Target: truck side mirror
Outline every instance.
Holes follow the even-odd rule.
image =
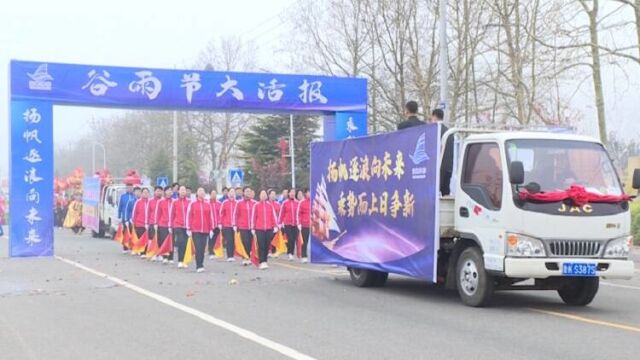
[[[635,169],[633,174],[632,183],[632,188],[637,190],[640,189],[640,169]]]
[[[524,182],[524,176],[525,176],[523,163],[520,161],[512,161],[509,166],[509,180],[512,185],[522,185]],[[640,172],[639,175],[640,177]],[[635,176],[634,179],[635,181]]]

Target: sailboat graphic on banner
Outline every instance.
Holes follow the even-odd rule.
[[[34,90],[43,90],[50,91],[52,87],[52,82],[53,78],[48,72],[48,64],[40,64],[34,73],[27,73],[27,76],[31,79],[29,82],[29,89]]]

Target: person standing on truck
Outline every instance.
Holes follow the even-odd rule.
[[[147,232],[147,236],[149,236],[148,232],[149,226],[149,188],[144,188],[141,192],[141,198],[137,200],[135,204],[134,204],[132,220],[135,232],[139,240],[145,232]],[[144,255],[145,253],[144,249],[140,255]]]
[[[278,219],[279,224],[284,227],[284,231],[287,238],[287,249],[288,257],[290,261],[294,260],[295,247],[299,233],[296,221],[296,214],[298,207],[298,202],[295,197],[296,193],[296,189],[291,189],[288,193],[288,199],[283,202],[281,208]]]
[[[148,231],[149,241],[153,240],[154,236],[156,235],[157,229],[156,217],[155,216],[158,202],[162,199],[163,193],[163,188],[160,186],[155,186],[154,191],[154,196],[149,200],[148,209],[148,223],[149,227]],[[161,260],[161,258],[156,256],[151,260],[156,261]]]
[[[259,269],[264,270],[268,268],[267,262],[269,249],[275,233],[278,231],[276,212],[271,201],[268,200],[268,196],[266,191],[262,190],[260,193],[260,201],[254,203],[251,213],[251,232],[253,236],[256,236],[258,248],[259,263]]]
[[[133,185],[130,183],[126,183],[126,192],[122,194],[119,200],[118,207],[118,218],[123,228],[123,231],[127,231],[130,233],[132,229],[131,226],[131,220],[133,212],[133,208],[136,201],[135,195],[133,193]],[[128,247],[123,243],[123,253],[128,253]]]
[[[235,193],[235,189],[230,188],[227,195],[227,199],[222,202],[220,209],[220,224],[217,225],[221,230],[227,253],[227,262],[231,262],[235,261],[234,254],[235,250],[234,241],[234,236],[235,234],[233,226],[233,212],[236,206]]]
[[[311,208],[310,193],[310,189],[304,189],[304,199],[299,202],[296,214],[298,229],[301,232],[303,241],[301,252],[302,256],[302,263],[308,263],[307,252],[307,248],[309,239],[310,231],[310,214]]]
[[[175,244],[178,248],[178,268],[186,268],[183,262],[186,250],[187,242],[188,238],[186,230],[186,220],[187,210],[190,202],[186,197],[186,186],[181,185],[178,192],[179,196],[178,199],[173,200],[170,211],[171,213],[169,226],[174,236]]]
[[[450,136],[445,143],[440,172],[440,189],[441,195],[445,196],[450,194],[450,181],[452,176],[453,166],[453,136]],[[450,129],[443,123],[444,115],[444,111],[441,109],[434,109],[432,112],[431,123],[438,123],[441,125],[440,130],[440,138]]]
[[[186,223],[186,231],[188,236],[193,238],[195,245],[196,272],[200,273],[204,271],[204,265],[203,265],[207,240],[213,236],[213,230],[216,224],[214,218],[211,203],[205,199],[205,188],[199,187],[196,193],[196,199],[190,203],[187,210]]]
[[[212,190],[210,194],[210,199],[209,199],[212,209],[213,216],[214,218],[214,222],[216,225],[213,230],[213,234],[209,239],[207,249],[208,247],[209,259],[215,259],[214,250],[215,243],[221,231],[218,225],[219,223],[220,212],[221,204],[218,200],[217,194],[216,190]]]
[[[169,224],[171,213],[171,209],[173,192],[171,187],[168,186],[164,188],[164,197],[158,200],[155,210],[154,218],[157,229],[158,237],[158,247],[160,248],[168,236],[171,232],[171,227],[170,229]],[[164,256],[163,263],[173,263],[173,250],[169,254]]]
[[[426,123],[418,118],[418,105],[416,101],[408,101],[405,105],[405,112],[406,120],[397,125],[397,130],[400,130],[412,127],[424,125]]]
[[[233,223],[234,231],[238,231],[240,234],[241,240],[246,252],[248,254],[251,248],[251,243],[252,237],[250,223],[251,211],[255,202],[251,197],[251,188],[247,186],[243,190],[243,194],[244,198],[236,203],[233,214]],[[243,260],[243,265],[249,265],[250,263],[248,258]]]

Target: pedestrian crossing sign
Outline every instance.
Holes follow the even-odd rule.
[[[243,182],[244,174],[243,170],[238,168],[231,168],[233,169],[229,169],[228,175],[229,183],[233,186],[242,186]]]
[[[156,181],[156,185],[161,187],[164,188],[169,185],[169,182],[168,177],[164,176],[159,176],[161,177],[157,177]]]

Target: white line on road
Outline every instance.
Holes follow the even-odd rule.
[[[600,281],[600,284],[603,285],[608,286],[621,288],[628,289],[636,290],[640,290],[640,287],[636,286],[627,285],[611,283],[602,281]]]
[[[233,333],[239,336],[296,360],[313,360],[314,358],[291,348],[263,337],[255,333],[219,319],[213,316],[177,302],[166,297],[140,287],[129,282],[93,269],[74,261],[56,255],[56,259],[97,276],[104,278],[133,291],[181,311],[194,316],[204,321]]]

